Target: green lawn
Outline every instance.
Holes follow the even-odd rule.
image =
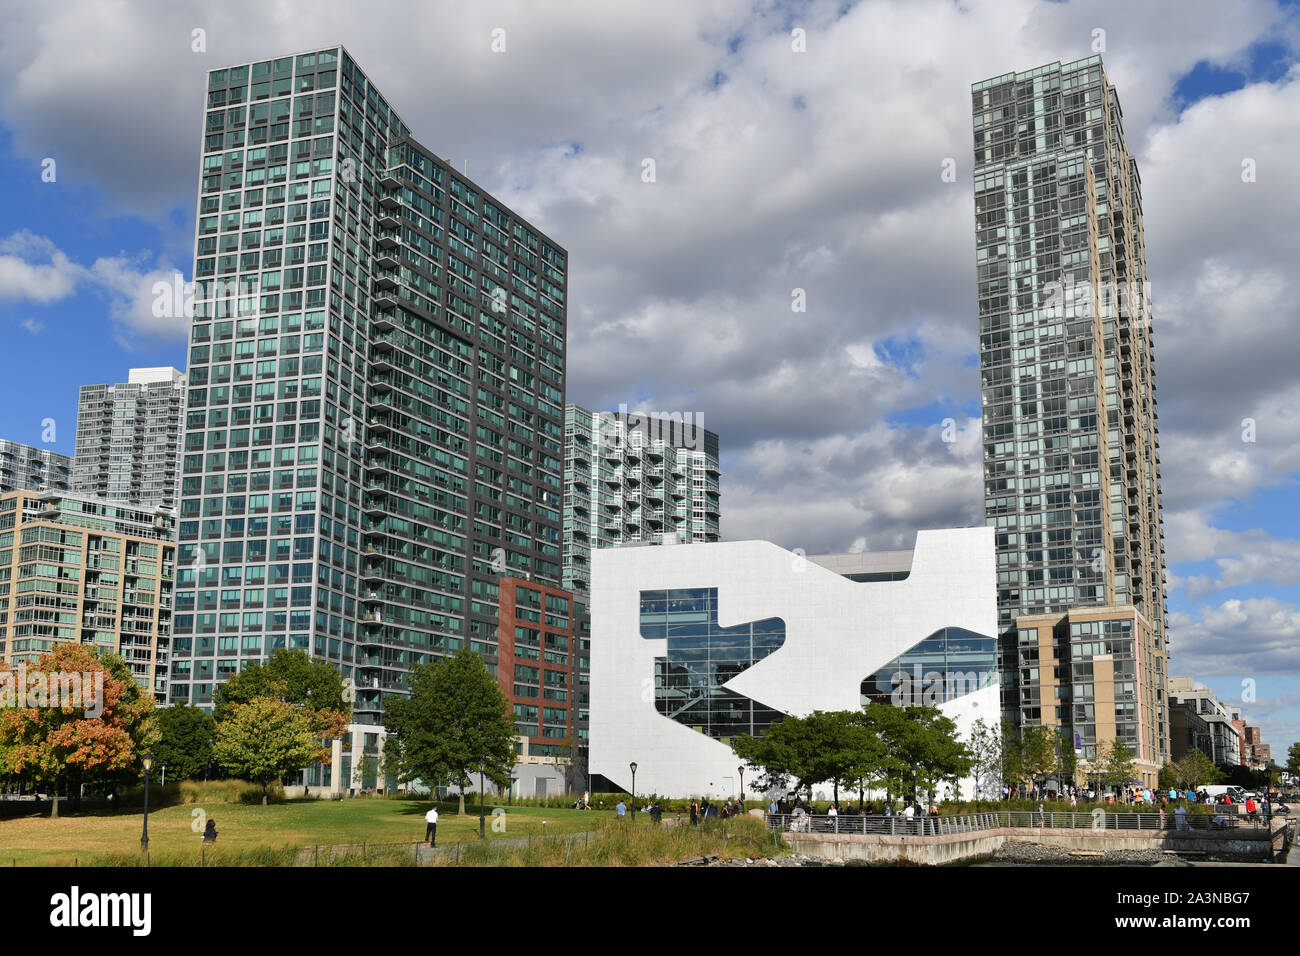
[[[423,839],[428,801],[359,797],[340,801],[298,800],[264,806],[235,803],[178,804],[149,812],[150,854],[200,854],[201,836],[190,828],[200,807],[214,822],[219,833],[218,848],[227,852],[256,847],[276,848],[350,844],[413,843]],[[89,863],[96,855],[138,851],[142,819],[140,812],[109,813],[97,811],[71,814],[63,812],[59,819],[31,816],[0,821],[0,866],[68,866]],[[504,806],[504,830],[493,831],[492,801],[487,804],[487,835],[489,839],[516,838],[594,829],[600,819],[614,817],[614,812]],[[478,840],[478,805],[467,802],[465,816],[458,816],[456,802],[439,804],[438,845]],[[649,822],[644,815],[638,815],[637,826]]]

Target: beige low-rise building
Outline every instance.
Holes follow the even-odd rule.
[[[127,662],[140,685],[164,701],[175,586],[175,517],[170,508],[143,508],[93,497],[55,492],[16,491],[0,496],[0,662],[31,665],[60,643],[84,643],[119,654]]]

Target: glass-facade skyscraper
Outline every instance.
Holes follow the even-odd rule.
[[[559,585],[567,265],[566,251],[414,139],[393,108],[341,46],[213,70],[208,74],[195,251],[196,309],[192,324],[179,527],[177,612],[169,700],[209,705],[215,684],[279,647],[302,648],[355,680],[354,724],[378,725],[386,696],[403,692],[409,667],[468,645],[496,664],[498,580],[507,574]]]
[[[1096,758],[1098,746],[1121,739],[1135,751],[1141,777],[1150,783],[1169,753],[1163,554],[1158,430],[1139,171],[1125,140],[1120,103],[1099,56],[986,79],[972,87],[986,521],[996,532],[1003,713],[1021,725],[1055,726],[1062,734],[1062,754],[1072,751],[1084,763]]]

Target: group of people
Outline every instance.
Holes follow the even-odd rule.
[[[697,825],[701,820],[714,819],[724,819],[743,814],[744,808],[740,801],[734,801],[728,798],[720,805],[713,803],[706,798],[702,800],[692,800],[689,807],[689,816],[691,825]]]

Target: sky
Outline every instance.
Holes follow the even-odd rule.
[[[1153,323],[1169,572],[1171,674],[1195,676],[1261,726],[1279,761],[1300,734],[1300,225],[1300,6],[1293,0],[1241,0],[1227,17],[1219,0],[802,2],[722,0],[309,3],[70,0],[55,4],[0,3],[0,436],[73,453],[78,386],[124,380],[129,367],[185,364],[186,321],[152,316],[153,282],[190,275],[206,70],[343,42],[418,138],[567,247],[570,257],[568,398],[588,407],[693,412],[722,437],[723,536],[766,539],[810,553],[910,547],[917,529],[982,523],[970,83],[1100,52],[1120,97],[1127,140],[1140,166]]]

